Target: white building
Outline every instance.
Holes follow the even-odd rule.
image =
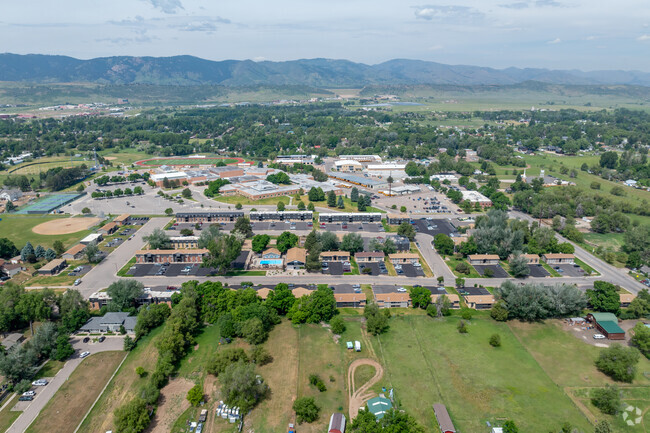
[[[337,171],[348,172],[357,172],[363,170],[363,166],[359,161],[353,160],[339,160],[334,162],[334,166]]]
[[[491,200],[481,193],[477,191],[461,191],[463,197],[463,201],[468,200],[473,204],[478,203],[483,207],[487,207],[492,206]]]
[[[369,175],[374,176],[384,176],[386,177],[391,176],[395,178],[402,178],[406,177],[405,168],[406,164],[392,163],[385,163],[383,164],[371,164],[366,167],[366,171]]]
[[[459,178],[455,175],[442,173],[444,174],[436,174],[431,176],[431,179],[435,179],[441,182],[448,180],[451,182],[457,182]]]

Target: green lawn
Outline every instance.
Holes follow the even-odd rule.
[[[50,215],[40,216],[9,214],[1,214],[0,231],[2,237],[8,237],[20,250],[29,240],[35,248],[39,244],[46,248],[52,247],[53,243],[58,240],[62,241],[66,249],[72,246],[84,237],[93,232],[92,230],[83,230],[75,233],[59,235],[44,235],[33,233],[32,228],[42,223],[53,220],[66,217]]]
[[[457,277],[464,278],[483,278],[476,270],[473,266],[471,266],[467,260],[463,258],[459,259],[450,256],[445,258],[445,262],[449,268]],[[466,263],[469,266],[470,272],[469,274],[464,274],[460,273],[455,270],[456,266],[462,262]]]
[[[215,325],[204,327],[196,338],[195,349],[191,351],[183,360],[178,370],[178,375],[197,381],[202,378],[205,372],[205,365],[215,351],[216,352],[220,345],[219,342],[220,338],[219,327]]]
[[[592,431],[589,422],[550,378],[504,323],[498,323],[488,318],[476,318],[471,321],[468,334],[458,334],[456,327],[459,317],[450,317],[437,321],[426,316],[405,315],[391,319],[390,330],[379,338],[381,345],[381,360],[387,371],[383,386],[394,388],[395,396],[401,408],[414,415],[427,431],[435,431],[436,425],[431,405],[440,402],[445,404],[458,430],[468,432],[484,432],[486,420],[494,423],[513,418],[522,432],[539,432],[558,431],[563,422],[568,421],[583,431]],[[489,336],[499,332],[503,347],[493,348],[488,343]]]
[[[46,377],[54,377],[59,370],[64,367],[64,362],[60,361],[52,360],[48,360],[43,367],[39,370],[34,378],[34,380]]]
[[[9,428],[22,413],[22,411],[14,411],[10,410],[18,403],[18,396],[15,396],[12,402],[9,403],[0,413],[0,431],[4,432]],[[10,394],[7,399],[12,398]]]

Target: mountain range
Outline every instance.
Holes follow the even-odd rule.
[[[451,65],[419,60],[396,59],[373,65],[368,65],[351,61],[319,58],[277,62],[242,60],[211,61],[192,56],[148,57],[115,56],[83,60],[65,56],[31,54],[23,55],[5,53],[0,55],[0,81],[39,83],[74,83],[85,82],[103,84],[209,85],[237,86],[260,85],[300,85],[329,88],[348,88],[372,85],[415,85],[424,84],[447,85],[511,85],[531,81],[567,85],[623,85],[650,86],[650,72],[613,70],[604,71],[554,70],[530,68],[517,68],[497,69],[477,66]]]

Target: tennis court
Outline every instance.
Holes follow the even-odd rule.
[[[20,214],[44,214],[49,213],[64,205],[70,203],[85,194],[70,193],[68,194],[53,194],[45,196],[15,213]]]

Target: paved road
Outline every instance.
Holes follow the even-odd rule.
[[[419,244],[420,248],[419,249],[425,260],[429,265],[436,279],[442,275],[445,279],[445,285],[449,286],[455,284],[455,276],[453,273],[445,263],[441,256],[432,248],[432,244],[433,236],[421,232],[416,234],[416,240]]]
[[[116,275],[119,270],[134,256],[136,251],[142,248],[145,242],[142,238],[149,234],[156,228],[163,228],[170,221],[170,217],[158,217],[151,219],[135,233],[134,238],[129,241],[125,241],[119,246],[100,263],[84,276],[80,285],[76,287],[86,299],[94,292],[101,288],[105,288],[112,282],[118,279]]]
[[[101,343],[82,343],[82,337],[74,337],[71,342],[75,349],[75,353],[70,360],[66,362],[62,369],[58,372],[54,378],[48,378],[49,382],[47,386],[41,387],[32,387],[36,392],[35,398],[30,402],[18,402],[12,410],[22,410],[23,412],[5,433],[22,433],[28,428],[56,392],[68,379],[72,373],[84,360],[78,357],[81,352],[88,351],[92,354],[107,351],[119,351],[123,350],[123,336],[107,336],[105,341]]]

